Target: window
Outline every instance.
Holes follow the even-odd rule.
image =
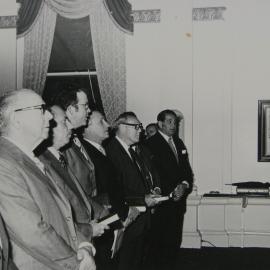
[[[51,54],[45,86],[43,94],[43,98],[48,104],[52,103],[54,97],[60,89],[84,88],[88,90],[88,96],[90,107],[94,107],[104,112],[101,98],[95,66],[90,27],[89,16],[78,19],[68,19],[58,15],[57,18],[55,31]]]

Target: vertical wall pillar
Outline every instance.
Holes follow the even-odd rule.
[[[2,0],[0,3],[0,64],[0,94],[7,91],[16,89],[16,23],[17,9],[16,0]]]

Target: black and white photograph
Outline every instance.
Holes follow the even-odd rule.
[[[266,270],[270,268],[270,126],[270,32],[268,32],[270,0],[0,0],[0,270],[252,270],[257,269]]]

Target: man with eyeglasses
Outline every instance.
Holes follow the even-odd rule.
[[[0,190],[0,212],[6,224],[11,242],[13,259],[18,268],[24,270],[37,269],[35,270],[64,269],[95,270],[92,247],[88,240],[76,230],[73,221],[70,205],[55,183],[53,178],[48,174],[45,166],[34,156],[33,151],[42,141],[48,137],[49,122],[52,118],[51,113],[47,110],[41,97],[32,90],[23,89],[10,92],[0,98],[0,130],[1,134],[0,141],[0,177],[1,181]]]
[[[156,198],[160,196],[157,191],[159,190],[158,185],[158,177],[151,163],[150,158],[146,150],[142,146],[138,147],[137,143],[139,142],[140,134],[142,129],[142,125],[136,116],[133,112],[124,112],[115,120],[116,136],[108,144],[106,148],[107,155],[113,164],[116,171],[116,177],[112,180],[116,190],[126,201],[127,205],[131,206],[135,204],[144,205],[147,209],[145,213],[140,214],[134,222],[125,229],[123,241],[119,256],[119,270],[130,269],[141,269],[147,245],[146,241],[146,237],[151,225],[150,223],[151,215],[151,208],[158,204]]]
[[[72,139],[70,144],[66,146],[66,148],[63,152],[68,163],[73,173],[77,178],[88,197],[92,198],[97,195],[94,165],[77,136],[78,130],[83,127],[87,125],[87,121],[90,113],[90,110],[88,106],[88,99],[86,93],[81,89],[73,89],[71,90],[64,90],[59,92],[54,101],[54,104],[60,106],[65,112],[68,119],[71,124],[72,130]]]

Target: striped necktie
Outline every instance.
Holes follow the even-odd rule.
[[[169,145],[178,163],[179,159],[178,161],[178,155],[174,144],[173,141],[172,137],[169,137],[168,142]]]
[[[80,150],[80,151],[83,155],[88,162],[89,160],[89,158],[84,148],[79,139],[75,136],[74,136],[73,140],[75,144]]]

